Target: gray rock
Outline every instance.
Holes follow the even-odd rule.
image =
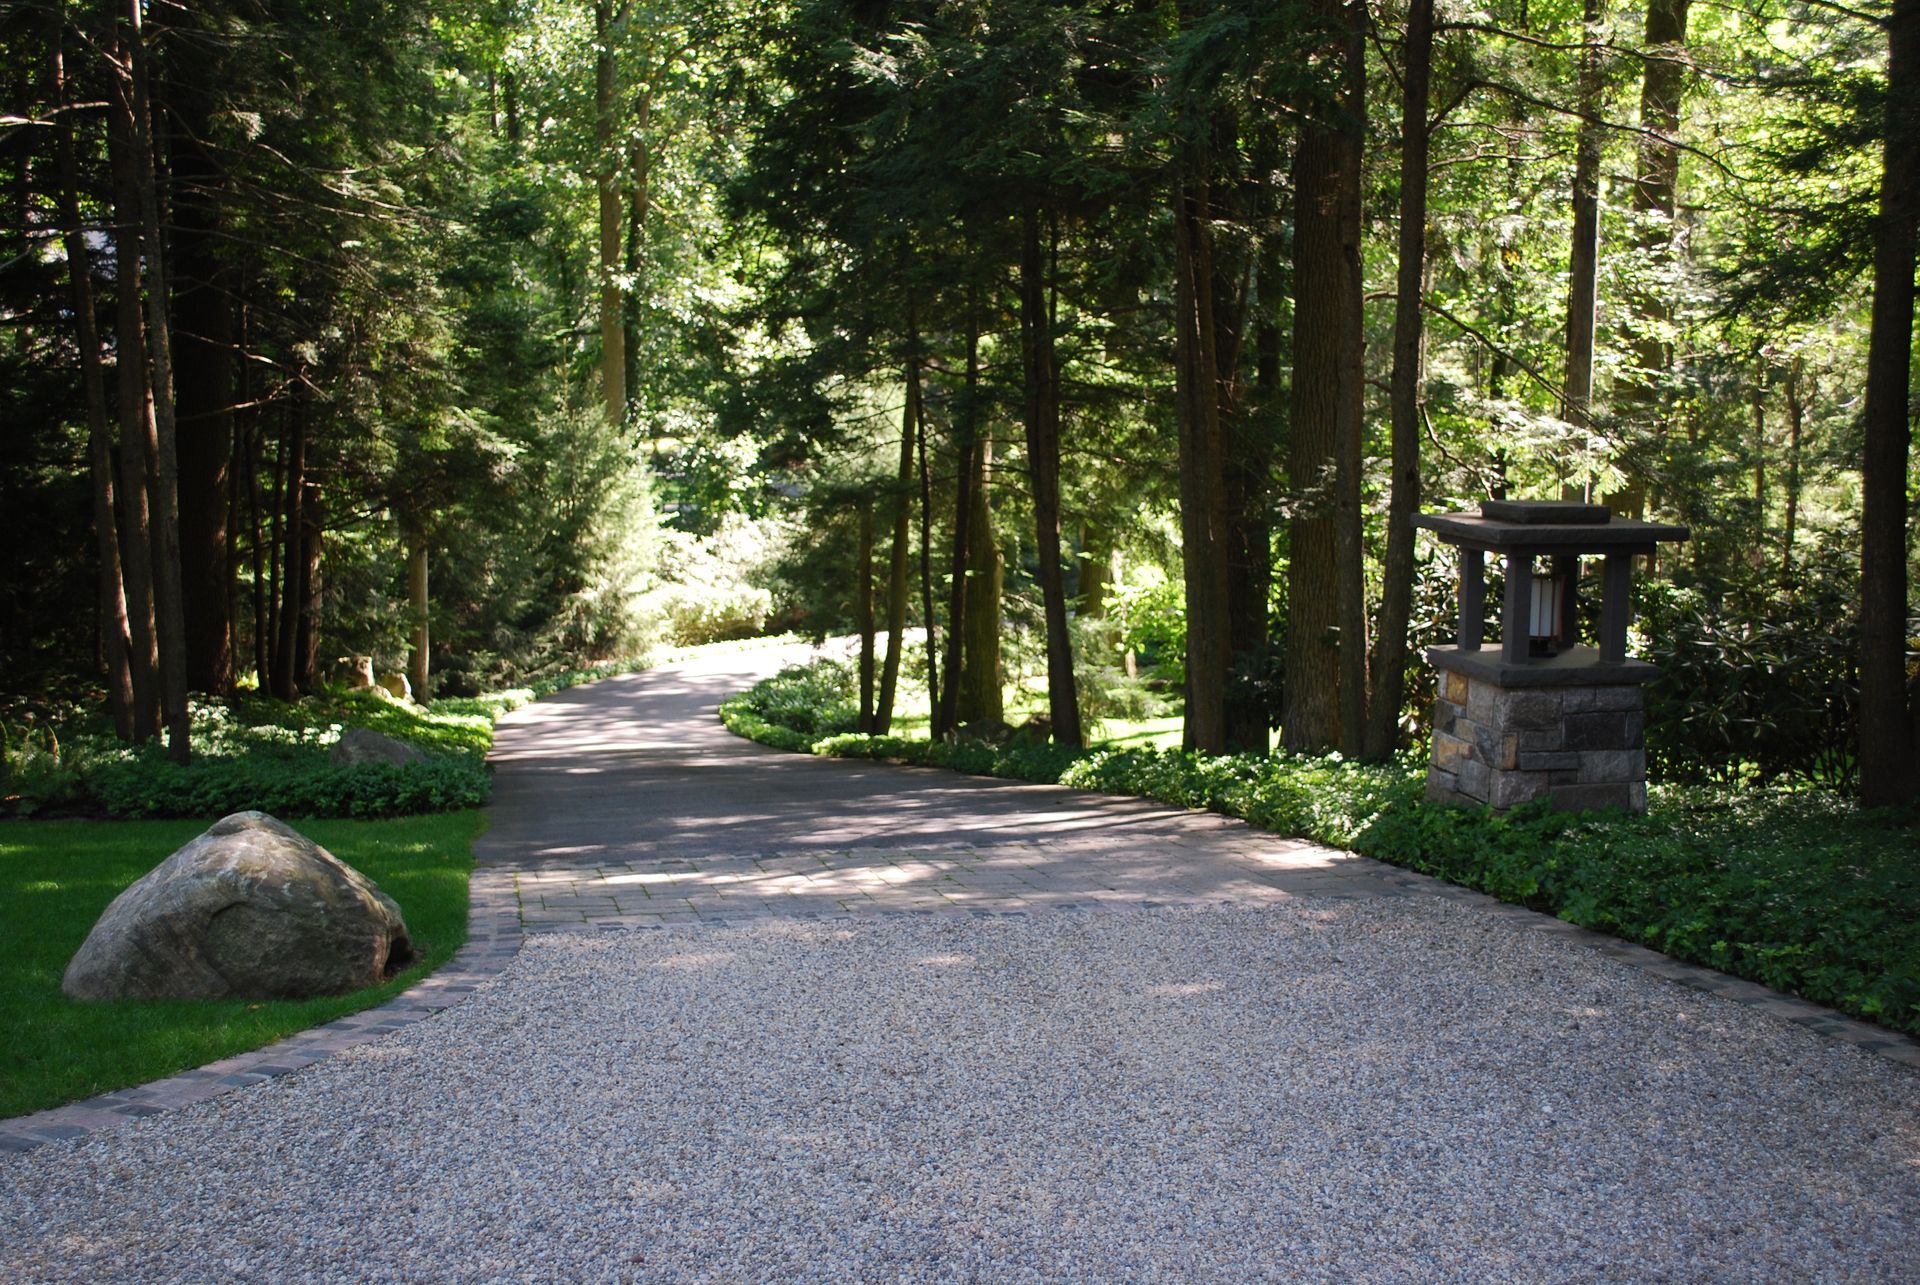
[[[74,998],[297,998],[345,992],[375,984],[412,959],[412,945],[398,906],[369,880],[275,818],[253,810],[224,817],[126,890],[109,906],[67,968],[61,989]]]
[[[350,766],[364,764],[391,764],[400,765],[423,761],[426,755],[418,748],[378,732],[362,728],[348,728],[329,752],[329,761],[336,766]]]

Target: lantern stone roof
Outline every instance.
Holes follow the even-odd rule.
[[[1478,513],[1421,514],[1414,517],[1414,525],[1435,532],[1443,541],[1472,549],[1496,552],[1522,551],[1543,554],[1650,552],[1657,542],[1682,541],[1691,537],[1688,527],[1614,517],[1603,505],[1556,501],[1521,501],[1487,500]]]

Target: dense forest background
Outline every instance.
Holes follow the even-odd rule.
[[[1820,781],[1886,804],[1920,795],[1912,383],[1915,233],[1920,197],[1920,4],[1503,0],[1485,4],[1164,0],[383,2],[91,6],[16,0],[1,15],[7,107],[0,121],[1,686],[20,700],[98,699],[125,736],[185,742],[189,693],[311,692],[355,654],[409,672],[415,692],[469,692],[591,659],[772,628],[864,634],[863,722],[884,732],[906,685],[925,692],[934,734],[1004,715],[1009,681],[1043,677],[1053,738],[1077,745],[1103,713],[1177,699],[1192,749],[1389,754],[1422,736],[1433,683],[1420,649],[1451,635],[1452,564],[1410,518],[1492,497],[1588,498],[1691,528],[1640,582],[1638,651],[1663,666],[1647,732],[1656,775]]]

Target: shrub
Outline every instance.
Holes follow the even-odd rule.
[[[1859,714],[1858,665],[1859,647],[1857,601],[1834,587],[1847,585],[1849,577],[1838,574],[1811,578],[1801,592],[1742,607],[1716,596],[1707,586],[1649,585],[1640,595],[1648,657],[1661,671],[1647,689],[1647,749],[1650,775],[1659,780],[1690,782],[1788,779],[1828,785],[1849,793],[1855,788]]]
[[[670,584],[657,587],[642,596],[642,610],[660,620],[660,632],[666,641],[677,646],[691,646],[756,636],[763,629],[772,608],[772,595],[768,590],[745,585],[696,585]]]
[[[738,700],[743,708],[766,722],[816,739],[853,730],[858,724],[854,671],[848,664],[823,658],[801,665],[786,667],[774,676],[756,684]]]

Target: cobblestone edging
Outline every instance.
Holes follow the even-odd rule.
[[[204,1100],[310,1066],[342,1050],[374,1040],[460,1003],[482,983],[506,969],[524,941],[510,870],[477,866],[471,875],[468,941],[443,967],[383,1005],[338,1018],[261,1049],[237,1055],[149,1083],[29,1115],[0,1120],[0,1154],[29,1152],[51,1141],[76,1138]]]

